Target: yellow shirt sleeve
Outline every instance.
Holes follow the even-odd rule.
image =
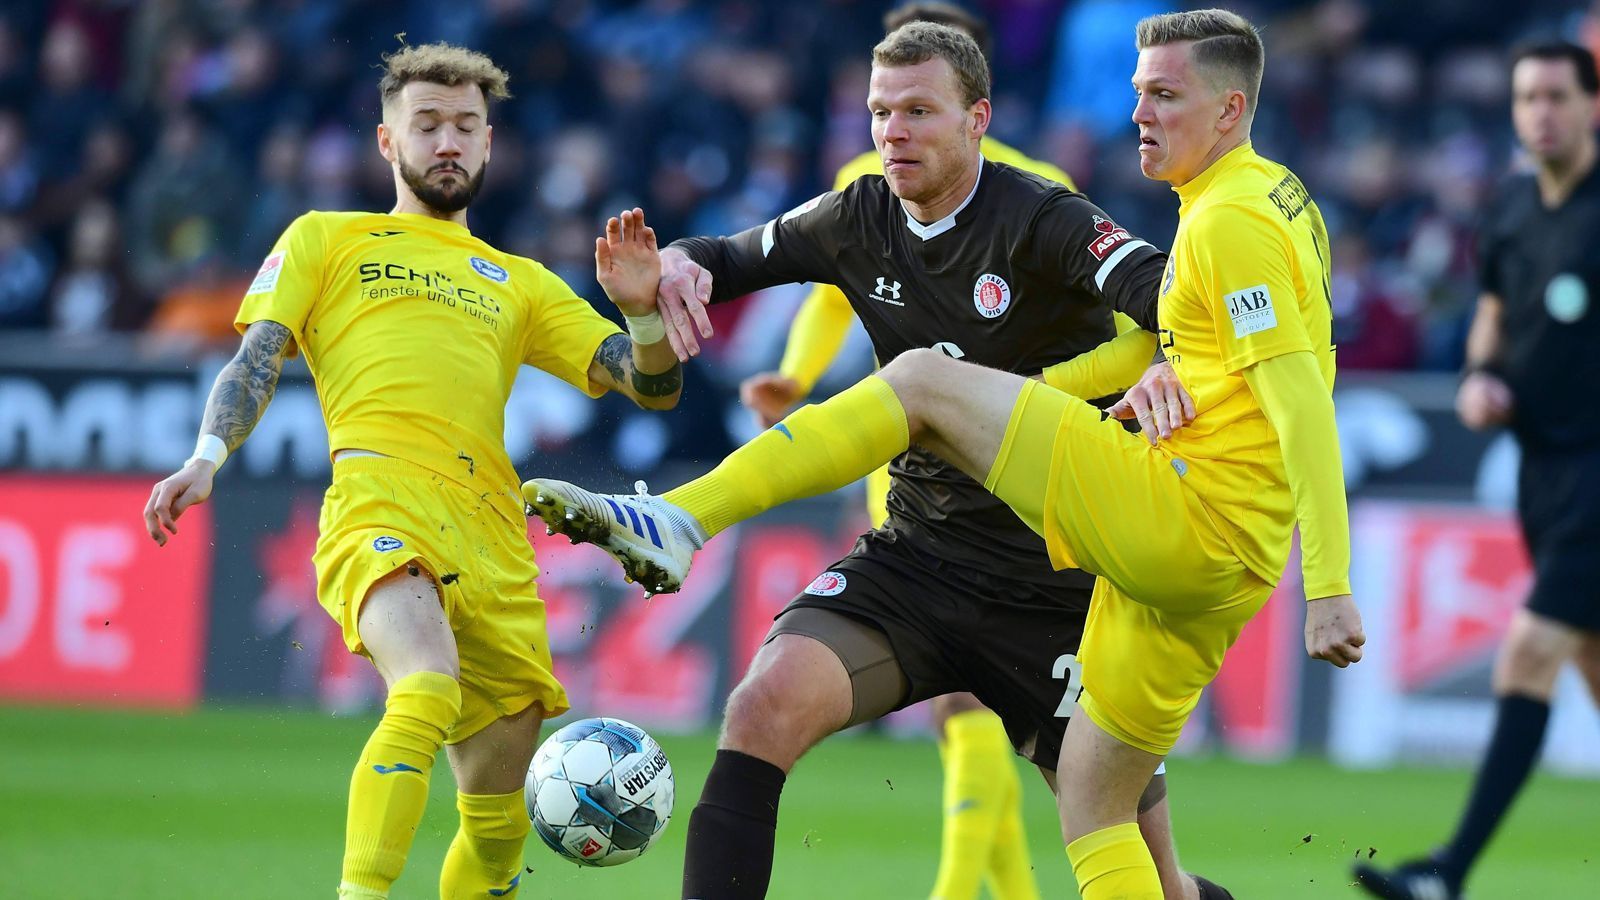
[[[1125,316],[1117,312],[1119,335],[1092,350],[1046,368],[1043,374],[1045,383],[1081,399],[1093,399],[1124,391],[1137,382],[1151,364],[1157,347],[1157,336],[1144,331]],[[1124,322],[1131,327],[1123,328]]]
[[[1222,205],[1209,210],[1195,222],[1189,241],[1200,285],[1213,309],[1213,317],[1222,366],[1227,374],[1239,373],[1254,364],[1275,356],[1313,348],[1300,308],[1298,295],[1290,267],[1294,252],[1282,222],[1274,223],[1261,211],[1245,205]]]
[[[294,340],[286,348],[286,355],[296,355],[303,340],[304,331],[312,309],[322,293],[326,237],[317,213],[306,213],[294,220],[276,242],[249,286],[234,320],[235,328],[241,335],[256,321],[271,321],[288,327]]]
[[[588,302],[574,293],[558,276],[541,266],[534,266],[534,285],[527,300],[533,308],[523,331],[524,363],[555,375],[593,398],[605,394],[607,387],[592,382],[587,372],[601,343],[610,336],[623,333],[619,327],[599,314]]]
[[[784,355],[779,370],[781,374],[796,381],[800,386],[802,394],[808,394],[835,359],[844,342],[854,315],[848,300],[836,286],[824,284],[814,284],[791,324]]]
[[[1352,593],[1349,580],[1350,556],[1349,525],[1341,458],[1332,398],[1314,355],[1308,351],[1277,355],[1244,369],[1243,376],[1262,410],[1277,433],[1287,478],[1293,495],[1301,537],[1303,575],[1307,600]]]

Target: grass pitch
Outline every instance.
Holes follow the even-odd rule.
[[[0,897],[23,900],[77,896],[187,900],[191,898],[332,898],[338,874],[349,767],[375,721],[279,710],[209,709],[186,716],[0,708]],[[1184,864],[1228,886],[1242,900],[1358,897],[1347,870],[1352,859],[1376,847],[1379,862],[1409,856],[1443,837],[1464,801],[1469,772],[1418,770],[1350,774],[1313,759],[1263,767],[1215,759],[1177,759],[1171,766],[1175,824]],[[940,769],[933,744],[863,735],[831,739],[800,763],[783,797],[772,899],[921,900],[931,888],[938,846]],[[1468,887],[1482,898],[1600,897],[1600,783],[1537,775]],[[675,768],[679,804],[667,833],[645,858],[612,870],[582,869],[563,862],[530,835],[521,900],[639,900],[677,897],[686,821],[714,751],[711,735],[659,736]],[[441,757],[429,809],[395,899],[437,898],[437,871],[455,828],[452,781]],[[1049,795],[1029,772],[1026,812],[1036,873],[1045,898],[1075,898]]]

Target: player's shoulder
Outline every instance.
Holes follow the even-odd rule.
[[[290,227],[313,227],[330,234],[356,229],[364,223],[372,223],[389,217],[384,214],[364,211],[310,210],[297,217]]]
[[[1041,206],[1051,201],[1063,202],[1073,198],[1086,201],[1081,194],[1060,182],[1013,164],[987,159],[984,178],[990,182],[989,186],[1012,209]]]
[[[1051,163],[1030,157],[1019,150],[991,137],[985,136],[981,143],[981,150],[985,158],[993,162],[1007,165],[1060,184],[1072,190],[1076,190],[1076,184],[1065,171]]]
[[[538,295],[552,291],[572,293],[562,278],[537,259],[500,250],[479,239],[479,251],[469,258],[469,263],[482,277],[519,289],[524,293]]]

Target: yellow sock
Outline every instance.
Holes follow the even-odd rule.
[[[1005,766],[1007,789],[1002,801],[1001,811],[993,839],[985,881],[991,895],[997,900],[1040,900],[1041,895],[1034,876],[1021,807],[1022,784],[1016,773],[1015,761],[1008,758]]]
[[[905,450],[910,442],[905,411],[887,381],[872,375],[823,403],[805,406],[728,456],[709,474],[664,494],[664,498],[694,515],[708,536],[783,503],[829,491],[853,483]]]
[[[1021,788],[1012,758],[1013,751],[999,716],[988,710],[974,710],[953,714],[945,723],[944,821],[940,865],[932,897],[936,900],[976,900],[980,883],[988,872],[1007,813],[1015,814]],[[995,895],[1003,900],[1038,897],[1024,856],[1025,892]],[[1017,879],[1010,877],[1003,880],[1008,888]]]
[[[447,853],[441,873],[440,894],[442,900],[466,900],[488,896],[508,898],[515,896],[521,874],[524,842],[531,826],[522,790],[499,795],[457,794],[457,806],[460,813],[460,827]]]
[[[436,672],[418,672],[395,681],[389,692],[385,714],[366,745],[351,777],[341,897],[384,897],[402,869],[427,800],[429,775],[447,729],[454,724],[461,710],[461,691],[455,678]]]
[[[1136,823],[1129,822],[1096,831],[1072,841],[1066,849],[1083,900],[1163,900],[1163,893],[1155,864]]]

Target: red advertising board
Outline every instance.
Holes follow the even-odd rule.
[[[1419,506],[1408,511],[1402,533],[1396,589],[1400,604],[1399,630],[1400,652],[1396,658],[1400,684],[1405,688],[1418,688],[1468,665],[1480,664],[1503,640],[1512,617],[1524,603],[1532,585],[1532,572],[1516,521],[1508,516],[1483,511]]]
[[[81,702],[117,706],[188,707],[200,697],[212,528],[207,506],[191,508],[180,521],[180,534],[162,549],[144,531],[141,513],[152,486],[147,479],[130,477],[0,476],[0,699],[15,701]]]

